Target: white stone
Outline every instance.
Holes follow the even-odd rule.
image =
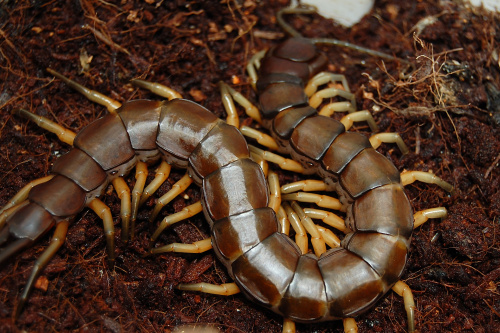
[[[370,12],[374,4],[374,0],[348,0],[350,1],[342,0],[302,0],[301,3],[315,6],[317,8],[320,15],[326,18],[330,18],[343,25],[349,27],[359,22],[364,16]]]
[[[483,5],[485,9],[487,9],[491,11],[495,11],[500,12],[500,0],[470,0],[470,3],[475,6],[479,6]]]

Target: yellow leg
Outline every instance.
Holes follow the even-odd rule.
[[[250,156],[252,160],[258,164],[261,168],[263,172],[265,177],[267,177],[268,176],[269,166],[266,160],[260,155],[251,151],[250,152]]]
[[[122,231],[121,238],[123,242],[127,242],[129,238],[130,225],[131,207],[131,199],[130,190],[128,186],[122,177],[118,177],[113,179],[112,183],[115,190],[118,196],[121,200],[121,210],[120,214],[122,223]]]
[[[202,211],[202,206],[200,201],[195,203],[184,208],[180,211],[174,214],[168,216],[164,218],[152,236],[150,240],[152,245],[156,241],[159,236],[165,229],[173,224],[177,223],[195,215]]]
[[[346,333],[356,333],[358,332],[358,328],[354,318],[345,318],[343,319],[344,331]]]
[[[330,209],[337,210],[342,210],[342,205],[339,199],[330,196],[324,195],[320,195],[315,193],[301,192],[294,192],[296,193],[285,194],[282,196],[282,200],[293,201],[305,202],[310,203],[315,203],[317,206]]]
[[[316,225],[314,223],[311,218],[306,215],[303,209],[299,206],[297,202],[291,201],[291,206],[294,211],[300,219],[300,222],[311,236],[311,241],[315,253],[318,257],[326,251],[326,246],[321,234],[318,230]]]
[[[159,198],[155,207],[150,217],[150,222],[154,221],[159,213],[163,207],[169,203],[176,197],[181,193],[185,191],[189,185],[193,182],[193,179],[186,173],[181,179],[172,186],[171,190]]]
[[[187,291],[197,291],[205,293],[214,294],[224,296],[228,296],[236,294],[240,292],[238,286],[234,283],[228,283],[219,285],[204,283],[198,283],[194,284],[179,284],[176,289]]]
[[[414,215],[414,228],[416,228],[429,220],[427,219],[434,218],[440,218],[442,219],[447,217],[447,212],[446,208],[442,207],[436,207],[416,212]]]
[[[132,239],[134,238],[135,230],[135,224],[139,207],[140,205],[140,200],[144,190],[145,184],[147,178],[148,172],[147,164],[143,162],[139,161],[136,166],[136,172],[135,174],[136,182],[132,191],[131,214],[130,237]]]
[[[413,295],[408,285],[402,281],[398,281],[392,288],[396,293],[404,298],[405,309],[407,313],[408,327],[408,332],[415,332],[415,325],[414,321],[415,313],[415,305]],[[431,218],[446,218],[447,214],[447,210],[443,207],[437,207],[417,212],[414,215],[414,229],[426,222]]]
[[[239,119],[237,113],[236,108],[233,101],[235,101],[241,106],[245,109],[246,114],[260,124],[262,122],[260,114],[258,108],[254,105],[246,98],[240,93],[235,90],[225,83],[223,82],[219,82],[219,87],[221,94],[222,101],[228,115],[227,119],[227,123],[236,127],[239,128]]]
[[[221,94],[221,98],[224,108],[226,111],[227,115],[226,120],[227,124],[231,125],[237,128],[239,128],[239,118],[234,101],[229,92],[228,85],[226,84],[219,83],[219,89]]]
[[[383,143],[396,143],[402,154],[406,154],[410,151],[409,150],[407,146],[404,142],[401,137],[398,133],[377,133],[379,134],[372,135],[369,140],[373,148],[376,149]]]
[[[282,200],[278,176],[275,172],[271,171],[270,171],[267,178],[268,178],[268,182],[270,191],[270,197],[268,206],[274,210],[276,214],[277,213],[281,204],[281,200]]]
[[[281,192],[285,194],[287,193],[291,193],[301,191],[326,191],[328,187],[328,186],[324,181],[316,180],[312,180],[311,179],[307,180],[299,181],[283,185],[281,188]]]
[[[256,88],[256,83],[258,79],[257,71],[260,67],[260,61],[265,55],[267,51],[266,50],[262,50],[254,55],[250,60],[247,65],[247,72],[250,78],[252,86],[255,91]]]
[[[15,314],[15,318],[18,318],[31,291],[33,287],[35,282],[40,274],[59,249],[64,243],[66,237],[69,224],[69,220],[63,220],[57,224],[54,234],[52,238],[48,247],[44,251],[40,257],[36,260],[32,270],[30,276],[27,281],[23,291],[20,297],[17,305]]]
[[[286,318],[284,318],[283,323],[283,333],[295,333],[296,331],[295,323],[291,320]]]
[[[250,152],[260,156],[265,160],[276,164],[282,169],[291,171],[303,174],[304,170],[301,164],[293,160],[285,158],[279,155],[263,150],[251,145],[249,145]]]
[[[317,209],[309,208],[304,208],[305,214],[311,218],[316,219],[320,219],[325,223],[338,230],[344,232],[349,232],[345,225],[345,221],[340,217],[335,214],[330,212]]]
[[[342,85],[345,91],[350,92],[349,86],[345,76],[341,74],[337,74],[329,72],[320,72],[310,79],[305,89],[305,92],[308,97],[310,97],[317,92],[319,86],[324,85],[331,82],[331,83],[340,82]]]
[[[277,213],[277,218],[280,225],[280,229],[279,231],[284,234],[289,235],[290,225],[287,215],[283,207],[284,206],[280,206]]]
[[[407,313],[408,327],[408,331],[411,333],[415,332],[415,324],[414,319],[415,305],[413,295],[409,286],[405,283],[399,280],[392,288],[397,294],[403,297],[404,301],[405,309]]]
[[[308,253],[308,240],[306,230],[300,221],[300,219],[296,212],[292,208],[287,202],[282,202],[282,206],[286,214],[288,220],[290,224],[296,233],[295,237],[295,241],[298,246],[301,250],[302,254]]]
[[[72,88],[80,93],[88,99],[94,102],[106,107],[110,113],[115,113],[115,110],[121,106],[121,103],[98,92],[87,88],[64,76],[53,69],[47,68],[48,72],[56,77]]]
[[[159,96],[166,98],[170,101],[170,100],[178,98],[182,98],[182,95],[176,91],[164,85],[158,83],[145,81],[145,80],[138,79],[134,79],[130,82],[134,85],[145,89],[150,91]]]
[[[341,101],[339,102],[333,102],[326,105],[322,107],[320,111],[318,112],[320,116],[321,115],[330,117],[333,113],[338,112],[346,112],[353,113],[356,111],[355,109],[350,102],[346,101]]]
[[[192,253],[202,253],[212,249],[211,238],[208,238],[203,240],[195,242],[191,244],[175,243],[170,244],[160,247],[156,248],[152,248],[150,251],[151,254],[155,254],[169,252]]]
[[[247,126],[243,126],[240,128],[240,132],[245,136],[251,138],[255,140],[260,144],[272,150],[278,150],[279,147],[276,141],[270,136]]]
[[[0,214],[0,229],[1,231],[5,223],[9,216],[10,216],[16,212],[20,209],[30,203],[28,202],[30,201],[26,200],[24,201],[8,208],[9,209],[2,210],[2,212]]]
[[[160,165],[156,171],[155,177],[151,183],[147,186],[142,195],[140,199],[139,206],[145,203],[144,202],[148,200],[150,196],[154,194],[163,183],[167,180],[171,170],[171,165],[164,161],[162,161]]]
[[[353,108],[349,108],[349,111],[352,112],[356,110],[356,106],[355,97],[351,92],[340,89],[334,88],[326,88],[321,90],[320,90],[315,93],[310,97],[309,102],[310,106],[317,109],[320,106],[324,99],[339,96],[349,101]]]
[[[15,112],[21,116],[28,119],[33,122],[38,126],[58,136],[59,140],[67,144],[72,145],[76,134],[70,130],[42,116],[37,115],[24,109],[19,109]]]
[[[373,117],[369,111],[363,110],[365,111],[359,111],[350,113],[341,119],[341,123],[345,126],[346,130],[350,129],[352,126],[354,122],[359,122],[366,121],[368,124],[372,132],[374,132],[378,131],[378,127]]]
[[[98,199],[93,199],[87,206],[97,214],[103,221],[105,235],[106,239],[108,259],[108,263],[112,269],[114,267],[115,255],[115,245],[114,238],[115,232],[111,212],[108,206]]]
[[[37,185],[44,183],[48,181],[54,177],[54,175],[49,175],[32,181],[23,187],[15,196],[10,199],[2,209],[0,209],[0,214],[2,214],[7,210],[12,207],[21,203],[27,199],[30,191],[31,191],[31,189]]]
[[[414,182],[418,180],[425,183],[434,184],[438,185],[446,191],[453,192],[453,186],[447,182],[443,180],[437,176],[429,172],[415,171],[403,171],[401,174],[401,180],[403,185],[405,186]]]
[[[321,235],[322,239],[324,240],[326,244],[332,248],[336,248],[340,246],[341,242],[340,240],[331,230],[327,229],[317,226],[317,229]]]

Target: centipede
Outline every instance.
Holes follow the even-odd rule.
[[[371,309],[392,289],[404,296],[407,304],[409,331],[414,331],[412,312],[414,306],[409,299],[409,289],[399,280],[406,265],[415,217],[403,187],[415,178],[437,184],[450,191],[450,185],[431,174],[405,172],[403,176],[386,157],[376,151],[377,140],[385,141],[384,136],[376,136],[372,139],[350,130],[353,121],[367,122],[376,131],[368,112],[358,112],[355,101],[342,77],[325,71],[328,60],[309,40],[300,38],[289,38],[250,60],[250,80],[255,87],[258,113],[251,116],[271,137],[259,147],[242,135],[246,130],[237,124],[223,121],[205,108],[174,93],[165,95],[170,101],[134,100],[118,105],[109,102],[109,113],[72,136],[71,131],[65,132],[62,140],[73,145],[72,149],[54,162],[51,178],[33,186],[20,200],[14,198],[4,211],[5,223],[0,239],[8,245],[2,247],[1,259],[5,261],[51,229],[56,229],[49,247],[60,246],[72,219],[87,207],[103,217],[109,270],[116,264],[115,236],[108,212],[99,199],[111,184],[122,203],[121,239],[124,243],[133,237],[135,221],[142,205],[149,199],[143,196],[147,190],[127,188],[121,178],[135,172],[136,183],[142,183],[146,165],[160,163],[158,175],[170,168],[187,169],[187,176],[180,180],[181,193],[191,181],[201,187],[201,201],[184,209],[187,216],[202,211],[211,229],[210,241],[188,244],[186,252],[201,252],[211,247],[239,290],[252,301],[286,319],[284,327],[290,322],[307,323],[344,319],[346,330],[354,330],[351,319]],[[316,176],[319,181],[304,181],[300,186],[316,184],[339,196],[338,209],[347,216],[339,231],[347,235],[337,243],[334,237],[304,222],[312,210],[301,209],[299,197],[281,205],[273,194],[270,173],[265,168],[266,162],[285,168],[291,163],[303,174]],[[312,250],[298,240],[302,234],[295,230],[295,242],[286,234],[283,219],[292,219],[296,214],[311,236]],[[316,101],[326,80],[341,86],[327,92],[346,97],[347,101],[335,105]],[[48,128],[51,123],[18,109],[17,115],[31,118]],[[222,83],[223,98],[230,96],[238,102],[239,96],[227,85]],[[446,209],[440,208],[417,216],[446,217]],[[38,275],[32,275],[19,303],[29,302],[28,291]],[[349,113],[340,121],[323,114],[328,110]],[[184,284],[179,287],[192,293],[210,288],[205,285],[191,286]],[[148,89],[164,88],[136,79],[133,84]],[[150,218],[153,222],[165,203],[160,198]],[[263,151],[263,146],[289,158],[283,160]],[[45,75],[53,75],[66,82],[73,83],[49,68]],[[173,244],[167,251],[182,251],[183,245]],[[148,258],[162,251],[152,246]],[[321,103],[328,104],[319,115],[318,110]],[[34,267],[47,265],[42,259]],[[330,250],[323,249],[325,239]],[[156,240],[156,234],[150,237],[153,244]],[[127,189],[132,198],[127,200]]]

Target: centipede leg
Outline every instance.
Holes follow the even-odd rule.
[[[282,196],[283,200],[304,202],[316,204],[319,207],[331,209],[336,210],[342,210],[343,206],[339,199],[330,196],[313,193],[303,192],[294,192],[296,193],[285,194]]]
[[[306,215],[303,209],[299,206],[297,202],[293,201],[290,204],[290,205],[299,218],[300,222],[311,236],[311,241],[315,254],[319,257],[322,253],[326,252],[326,246],[321,234],[317,229],[317,227],[314,223],[311,218]]]
[[[140,206],[149,199],[168,178],[171,170],[171,165],[164,161],[162,161],[160,165],[157,169],[155,174],[155,178],[147,185],[142,194],[140,199],[139,206]]]
[[[317,226],[317,229],[323,239],[327,245],[331,248],[336,248],[340,246],[341,242],[340,240],[331,230]]]
[[[278,213],[281,203],[282,199],[278,176],[275,172],[271,171],[270,171],[267,177],[268,181],[268,184],[270,192],[270,196],[269,200],[268,207],[272,208],[275,212],[276,213]]]
[[[279,223],[280,227],[279,232],[283,233],[284,234],[289,235],[290,225],[288,218],[284,209],[283,206],[280,206],[277,213],[277,219]]]
[[[176,197],[187,189],[187,188],[194,180],[186,173],[181,179],[172,186],[172,189],[158,199],[158,200],[150,217],[150,222],[154,221],[159,213],[163,207],[169,203]]]
[[[408,332],[412,333],[415,332],[415,324],[414,319],[415,305],[413,295],[409,286],[405,283],[399,280],[392,288],[397,294],[403,297],[404,301],[405,309],[407,313],[408,327]]]
[[[241,291],[235,283],[229,283],[218,285],[206,283],[196,283],[194,284],[178,284],[177,289],[185,291],[196,291],[206,293],[219,295],[224,296],[228,296],[236,294]]]
[[[282,332],[285,333],[295,333],[296,331],[295,321],[294,323],[292,320],[285,318],[284,317],[283,323],[283,327]]]
[[[404,301],[405,309],[407,313],[408,329],[409,332],[415,332],[415,305],[413,295],[409,286],[405,283],[399,280],[392,288],[397,294],[403,297]],[[447,214],[447,210],[443,207],[438,207],[416,212],[414,215],[414,229],[426,222],[431,218],[446,218]]]
[[[86,205],[97,214],[103,221],[105,237],[106,237],[106,243],[108,258],[107,258],[109,266],[112,268],[114,267],[115,255],[115,245],[114,238],[115,232],[111,212],[109,208],[105,203],[98,199],[94,199]]]
[[[447,217],[447,212],[446,208],[442,207],[434,207],[436,208],[432,208],[416,212],[414,215],[414,228],[416,228],[428,221],[428,219],[433,219],[440,218],[442,219]]]
[[[296,234],[295,237],[295,241],[297,245],[298,245],[303,255],[308,252],[308,241],[307,234],[306,230],[302,224],[298,215],[293,209],[287,202],[282,202],[282,206],[290,223]]]
[[[113,179],[112,183],[115,190],[118,196],[121,200],[121,209],[120,213],[122,224],[122,231],[121,238],[123,242],[127,242],[129,238],[130,225],[131,207],[131,199],[130,190],[128,186],[122,177],[118,177]]]
[[[257,71],[260,67],[260,62],[264,57],[267,51],[266,50],[262,50],[254,55],[252,57],[248,63],[246,69],[251,81],[252,86],[255,91],[257,81],[258,79]]]
[[[346,333],[357,333],[358,331],[357,325],[354,318],[345,318],[343,319],[344,331]]]
[[[416,171],[403,171],[401,174],[401,180],[403,185],[405,186],[414,182],[418,180],[422,182],[431,184],[435,184],[439,186],[448,192],[453,192],[453,186],[432,173],[428,172]]]
[[[152,92],[157,95],[168,99],[169,101],[176,98],[182,98],[182,95],[178,92],[173,89],[159,83],[153,82],[149,82],[144,80],[138,79],[134,79],[130,81],[134,85],[143,88]]]
[[[136,166],[136,170],[135,175],[136,182],[132,191],[131,211],[130,226],[130,238],[133,239],[135,232],[135,225],[141,197],[143,193],[148,173],[147,164],[143,162],[139,161]]]
[[[368,124],[372,132],[376,132],[378,131],[378,127],[373,117],[370,112],[369,112],[365,110],[363,111],[359,111],[350,113],[342,118],[340,121],[345,127],[346,129],[347,130],[351,128],[354,122],[361,122],[366,121]],[[320,113],[321,115],[321,110]]]
[[[200,201],[197,202],[184,208],[179,212],[167,216],[163,219],[158,227],[150,239],[151,246],[156,241],[159,236],[165,229],[174,224],[184,220],[197,214],[202,211],[202,206]]]
[[[303,173],[304,169],[300,163],[295,161],[291,159],[285,158],[281,156],[268,151],[265,151],[261,149],[251,145],[249,145],[250,152],[254,154],[258,155],[265,160],[276,164],[282,169],[299,173]]]
[[[7,209],[3,209],[1,213],[0,214],[0,229],[1,231],[4,226],[4,225],[9,217],[10,216],[15,213],[20,209],[30,203],[26,200],[20,203],[10,207]]]
[[[267,162],[261,155],[254,153],[250,152],[250,155],[251,159],[259,165],[263,171],[264,175],[267,177],[269,169],[269,166]]]
[[[260,144],[272,150],[278,150],[279,147],[277,142],[270,136],[266,134],[254,129],[247,126],[243,126],[240,128],[240,132],[245,136],[249,138],[251,138],[255,140]]]
[[[341,83],[345,91],[350,92],[350,89],[345,75],[328,72],[320,72],[310,79],[305,89],[304,90],[307,96],[310,97],[318,91],[319,86],[324,85],[330,83],[337,83],[337,82]],[[355,107],[355,104],[350,104],[354,107]],[[355,99],[354,102],[355,103]]]
[[[309,101],[309,105],[316,109],[319,107],[323,100],[327,98],[331,98],[339,96],[344,98],[348,100],[352,107],[347,111],[352,112],[356,111],[355,96],[351,92],[336,88],[326,88],[321,90],[320,90],[315,93],[310,97]]]
[[[64,243],[69,225],[69,220],[63,220],[57,224],[54,234],[52,238],[48,247],[44,251],[41,256],[37,259],[31,272],[30,276],[25,285],[23,292],[19,298],[15,313],[15,318],[17,319],[22,311],[25,303],[33,287],[36,280],[40,274],[57,252]]]
[[[326,191],[330,187],[325,182],[317,180],[305,180],[287,184],[281,186],[282,200],[287,201],[293,201],[313,203],[320,207],[334,210],[345,211],[344,207],[339,199],[330,196],[317,194],[316,193],[302,192],[303,191]],[[303,208],[305,214],[311,218],[322,220],[325,223],[343,232],[346,230],[345,224],[344,220],[335,214],[328,211],[310,208]]]
[[[219,88],[221,95],[221,100],[226,111],[227,115],[226,120],[227,124],[234,126],[239,129],[239,117],[237,112],[236,107],[230,93],[229,92],[228,85],[221,82],[219,82]]]
[[[207,238],[199,241],[194,242],[190,244],[178,243],[173,243],[163,246],[151,249],[150,252],[152,254],[156,254],[168,252],[193,253],[202,253],[212,249],[211,238]]]
[[[233,100],[237,102],[241,106],[245,109],[246,114],[257,122],[261,124],[261,118],[260,113],[257,107],[241,94],[225,83],[221,81],[219,84],[219,88],[221,92],[221,97],[225,108],[228,114],[227,123],[236,127],[239,128],[239,121],[236,109]]]
[[[258,108],[254,105],[240,93],[235,90],[224,82],[219,82],[219,87],[221,94],[221,98],[225,109],[227,113],[227,117],[226,122],[240,129],[241,133],[245,136],[254,139],[260,144],[272,150],[277,150],[279,147],[276,141],[270,136],[247,126],[239,126],[239,119],[234,102],[235,101],[245,109],[246,114],[260,124],[262,122]]]
[[[410,151],[409,150],[407,146],[404,142],[401,137],[398,133],[377,133],[379,134],[372,135],[369,140],[373,148],[376,149],[383,143],[396,143],[402,154],[406,154]]]
[[[328,184],[321,180],[317,180],[307,179],[309,180],[304,180],[286,184],[281,187],[281,192],[285,194],[301,191],[324,191],[328,190]]]
[[[118,109],[122,104],[113,99],[98,92],[85,87],[59,73],[51,68],[47,68],[46,70],[72,88],[77,91],[88,99],[94,102],[106,107],[110,113],[114,113],[116,109]]]
[[[227,113],[227,117],[226,122],[240,129],[240,132],[245,136],[254,139],[260,144],[272,150],[278,150],[279,147],[276,141],[269,135],[254,129],[247,126],[239,126],[239,119],[234,102],[235,101],[244,108],[246,114],[260,124],[262,121],[258,108],[241,94],[225,83],[221,81],[219,83],[219,87],[221,94],[221,98],[225,109]]]
[[[31,189],[37,185],[44,183],[48,181],[54,177],[54,175],[50,175],[32,181],[30,182],[21,189],[15,196],[10,199],[2,209],[0,209],[0,214],[2,214],[3,219],[3,215],[8,209],[21,203],[27,199],[30,191],[31,191]],[[5,216],[5,220],[8,217],[9,216]],[[3,224],[0,221],[0,226]],[[0,220],[1,221],[5,221],[1,219]]]
[[[37,115],[33,113],[23,109],[19,109],[14,112],[23,117],[28,119],[36,124],[40,127],[52,133],[56,134],[61,141],[70,145],[73,145],[74,137],[75,139],[76,134],[70,130],[42,116]]]
[[[342,232],[346,232],[349,230],[345,226],[345,222],[342,218],[335,214],[331,212],[312,208],[303,208],[306,215],[313,219],[319,219],[330,226]]]

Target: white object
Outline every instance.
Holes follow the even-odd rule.
[[[347,27],[349,27],[359,22],[364,16],[370,12],[374,4],[374,0],[348,0],[350,1],[342,0],[302,0],[301,3],[315,6],[317,9],[319,14],[324,17],[333,19],[337,22]]]
[[[500,12],[500,0],[470,0],[470,3],[475,6],[479,6],[483,5],[485,9],[487,9],[491,11],[495,11]]]

